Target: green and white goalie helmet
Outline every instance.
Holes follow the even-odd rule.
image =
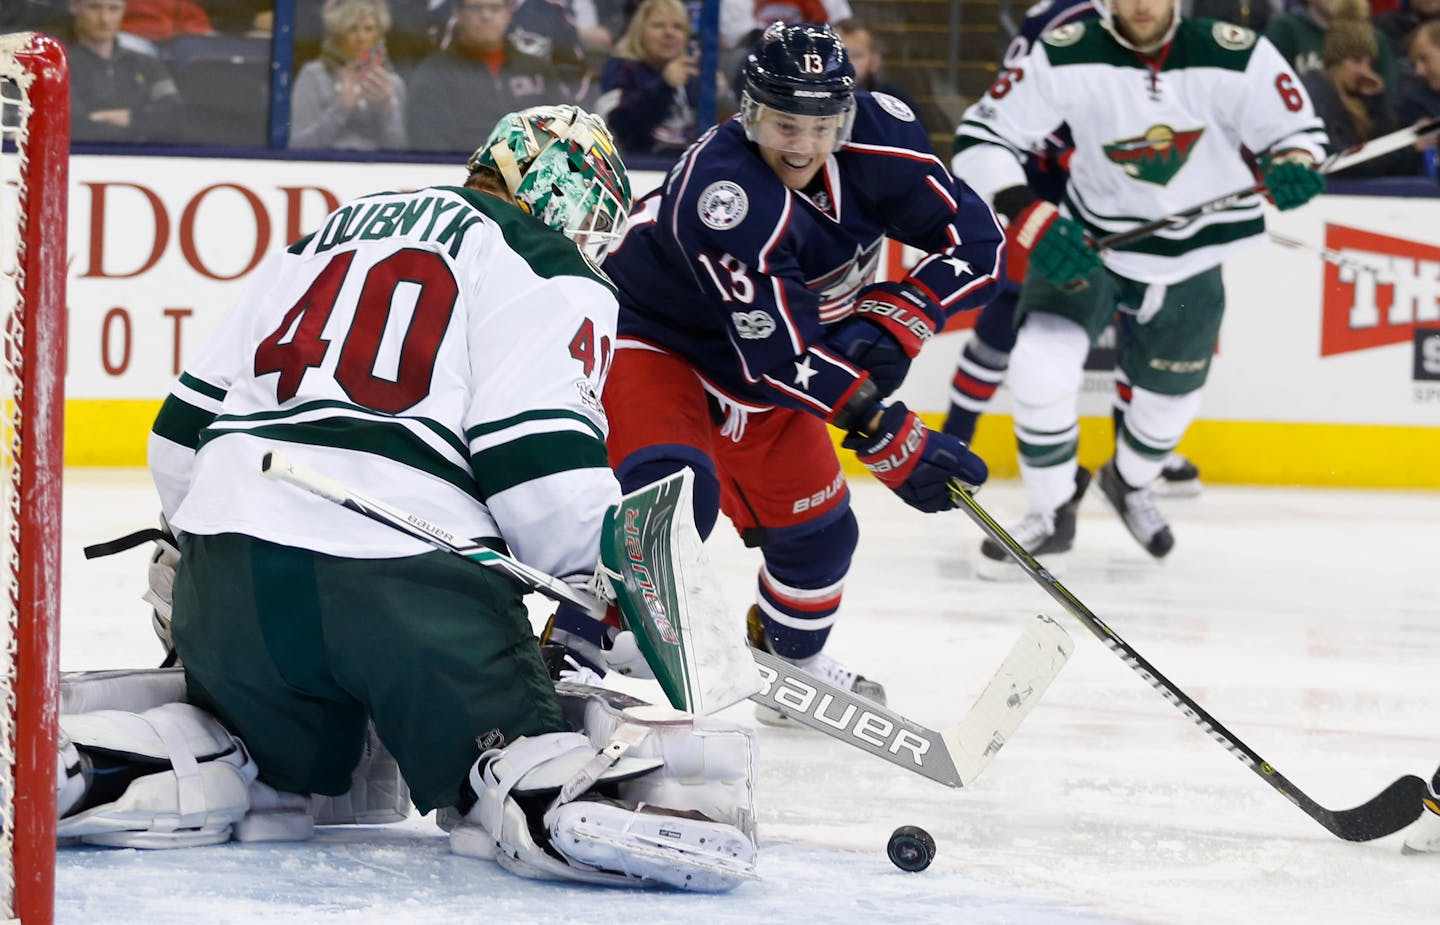
[[[632,198],[627,172],[603,119],[574,105],[546,105],[513,112],[502,118],[484,144],[473,153],[466,164],[471,171],[482,165],[497,171],[520,206],[552,228],[570,237],[587,257],[597,264],[603,259],[610,245],[623,234]]]

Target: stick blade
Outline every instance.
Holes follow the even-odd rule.
[[[1037,616],[1026,628],[966,716],[943,734],[961,780],[967,787],[976,779],[1039,701],[1075,649],[1073,639],[1058,623],[1042,614]]]
[[[1359,842],[1374,840],[1398,832],[1415,822],[1425,810],[1422,802],[1428,793],[1427,781],[1415,775],[1407,775],[1398,779],[1371,800],[1347,810],[1330,811],[1318,806],[1320,813],[1310,813],[1332,833],[1345,840]]]

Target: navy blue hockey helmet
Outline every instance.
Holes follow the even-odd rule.
[[[855,72],[838,34],[828,25],[774,23],[765,30],[747,59],[741,100],[741,116],[749,140],[763,146],[807,155],[838,150],[849,138],[855,115]],[[781,120],[766,117],[770,112],[781,114]]]
[[[855,72],[839,35],[827,24],[789,23],[775,22],[766,29],[749,55],[744,72],[745,90],[755,101],[779,111],[802,115],[838,115],[852,108],[856,85]]]

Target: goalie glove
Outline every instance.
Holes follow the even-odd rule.
[[[161,667],[169,667],[176,663],[175,650],[172,638],[171,627],[173,608],[173,590],[176,572],[181,556],[176,539],[162,513],[159,535],[154,540],[155,547],[148,568],[148,588],[141,598],[152,606],[152,626],[167,655]]]
[[[951,485],[957,481],[966,488],[974,488],[988,479],[988,468],[982,459],[969,451],[967,445],[953,436],[928,429],[917,415],[899,401],[885,409],[869,434],[852,432],[842,442],[842,446],[855,452],[860,462],[910,506],[927,513],[948,510],[958,506]]]
[[[1290,149],[1285,151],[1268,153],[1262,160],[1262,178],[1270,198],[1277,208],[1283,211],[1295,208],[1304,204],[1324,190],[1326,177],[1317,169],[1314,159],[1308,152],[1298,149]]]

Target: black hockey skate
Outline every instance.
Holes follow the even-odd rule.
[[[1022,520],[1007,531],[1018,544],[1036,558],[1057,556],[1071,550],[1076,532],[1078,507],[1092,479],[1090,470],[1077,466],[1074,491],[1071,498],[1050,513],[1030,511]],[[978,577],[989,580],[1014,580],[1025,574],[1003,546],[988,537],[983,541],[980,549],[982,557],[976,571]]]
[[[1202,485],[1198,468],[1190,459],[1173,451],[1166,459],[1160,475],[1151,485],[1152,492],[1160,496],[1171,498],[1194,497],[1201,493]]]
[[[1100,469],[1099,482],[1103,494],[1119,515],[1131,534],[1149,554],[1158,559],[1166,556],[1174,546],[1174,539],[1170,529],[1148,488],[1132,488],[1120,477],[1113,458]]]

